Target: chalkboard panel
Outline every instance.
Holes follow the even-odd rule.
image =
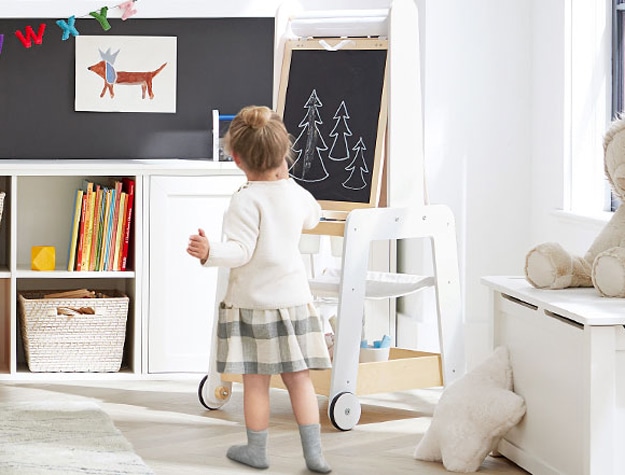
[[[105,32],[95,19],[76,19],[76,27],[81,35],[110,35],[177,36],[177,101],[175,114],[156,113],[74,112],[75,80],[75,43],[72,36],[66,41],[61,40],[62,30],[50,19],[0,19],[0,32],[4,37],[0,60],[0,159],[78,158],[82,159],[101,158],[108,159],[209,158],[212,154],[211,129],[211,109],[218,109],[224,113],[235,113],[244,106],[251,104],[272,106],[274,27],[274,18],[194,18],[109,20],[112,28]],[[25,48],[14,33],[30,25],[36,33],[41,22],[47,24],[42,44]]]
[[[376,206],[383,159],[384,136],[387,118],[386,103],[386,85],[387,41],[375,39],[312,39],[289,42],[286,46],[278,103],[278,109],[293,140],[293,162],[289,174],[316,197],[325,209],[347,210],[359,207]]]

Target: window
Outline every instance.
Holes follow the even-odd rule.
[[[612,42],[612,118],[616,117],[625,111],[625,47],[625,0],[613,0]],[[611,193],[610,208],[612,212],[620,205],[620,201]]]
[[[612,85],[612,116],[614,117],[624,111],[624,92],[625,88],[624,65],[625,58],[624,55],[625,14],[625,0],[613,0],[614,11],[613,12],[613,30],[612,61],[612,72],[613,76]]]
[[[603,163],[603,137],[611,118],[612,75],[611,70],[611,34],[615,1],[621,3],[625,0],[605,0],[601,1],[573,0],[569,2],[564,2],[567,27],[567,41],[565,58],[565,100],[571,107],[565,111],[565,127],[569,135],[566,140],[570,161],[564,164],[569,177],[565,182],[570,188],[565,190],[564,209],[578,215],[594,217],[610,209],[610,191],[605,178]]]

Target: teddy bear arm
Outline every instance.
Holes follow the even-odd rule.
[[[607,250],[617,247],[625,247],[625,206],[620,206],[613,214],[611,218],[594,240],[584,257],[587,262],[592,265],[598,255]]]

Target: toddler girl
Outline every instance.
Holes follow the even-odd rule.
[[[302,230],[312,228],[319,223],[321,208],[311,194],[289,178],[287,161],[291,145],[288,133],[280,117],[267,107],[250,106],[241,110],[233,120],[225,137],[226,147],[236,164],[246,175],[248,182],[233,195],[224,219],[222,242],[209,242],[202,229],[190,237],[187,252],[206,266],[222,266],[230,268],[227,291],[219,312],[217,351],[217,372],[243,375],[244,414],[247,432],[247,445],[231,446],[227,453],[228,458],[256,468],[268,468],[267,441],[270,409],[269,392],[271,375],[280,374],[289,394],[293,411],[298,425],[306,464],[309,470],[327,474],[332,470],[323,456],[320,440],[319,409],[309,370],[331,368],[320,320],[312,301],[305,268],[298,247]]]

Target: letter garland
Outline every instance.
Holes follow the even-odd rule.
[[[23,32],[19,30],[15,32],[15,35],[22,44],[24,48],[31,48],[32,44],[41,45],[46,28],[46,23],[41,23],[38,28],[36,33],[31,25],[26,25]],[[79,36],[79,32],[76,26],[76,16],[72,15],[67,20],[61,19],[56,21],[56,25],[62,30],[61,40],[66,41],[72,36]],[[110,30],[111,26],[107,18],[110,7],[104,6],[97,11],[92,11],[77,18],[92,17],[96,19],[104,31]],[[137,10],[133,7],[137,0],[128,0],[111,7],[122,10],[121,19],[124,21],[137,13]],[[1,56],[4,40],[4,34],[0,33],[0,54]]]

